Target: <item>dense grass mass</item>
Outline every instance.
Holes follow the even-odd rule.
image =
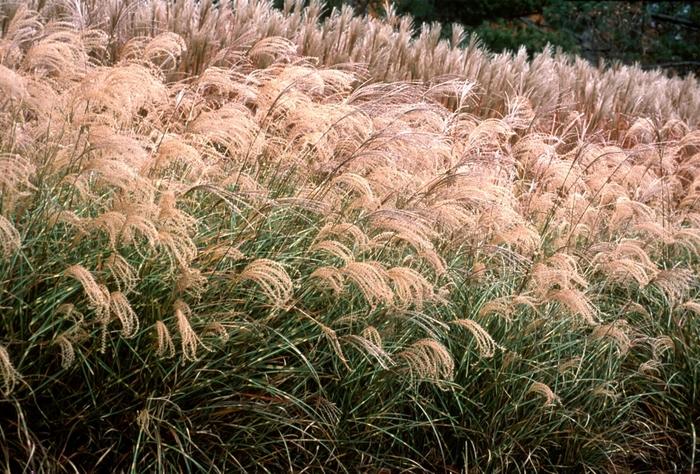
[[[235,0],[223,7],[191,0],[163,1],[51,0],[0,5],[0,461],[7,472],[359,471],[508,472],[689,472],[698,461],[700,366],[700,91],[699,82],[617,65],[598,68],[547,50],[528,63],[525,54],[491,56],[458,31],[445,42],[434,24],[413,38],[411,21],[389,12],[384,20],[353,17],[348,9],[320,20],[320,4],[275,11],[266,0]]]

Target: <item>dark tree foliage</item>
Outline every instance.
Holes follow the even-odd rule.
[[[549,28],[563,33],[573,40],[573,51],[593,61],[601,59],[616,60],[625,63],[638,63],[645,67],[665,67],[681,73],[700,70],[700,5],[690,2],[587,2],[551,1],[543,10],[543,16]]]
[[[461,23],[467,26],[477,26],[484,21],[492,20],[498,18],[505,19],[521,17],[540,12],[547,2],[546,0],[518,0],[506,1],[474,0],[400,0],[396,2],[402,11],[413,12],[415,8],[423,14],[417,16],[419,20],[440,21],[444,23],[450,23],[454,22]]]

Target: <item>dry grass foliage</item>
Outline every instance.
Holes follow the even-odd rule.
[[[688,81],[652,79],[649,74],[630,69],[598,73],[545,55],[522,64],[520,56],[487,58],[472,46],[464,50],[434,47],[445,67],[466,72],[461,78],[436,82],[440,68],[407,60],[433,72],[430,81],[360,84],[359,69],[324,69],[297,55],[296,40],[323,60],[311,45],[331,43],[324,35],[339,34],[326,26],[348,15],[335,13],[321,27],[307,21],[296,37],[270,36],[245,42],[233,41],[255,2],[241,6],[234,18],[226,7],[213,12],[186,3],[198,25],[170,17],[174,13],[138,5],[115,31],[98,28],[100,15],[113,15],[109,9],[91,16],[57,3],[53,13],[64,21],[48,21],[25,5],[6,7],[1,47],[4,100],[1,118],[7,146],[0,159],[3,168],[0,228],[3,258],[11,258],[22,246],[23,212],[39,178],[57,194],[46,214],[53,225],[70,228],[76,241],[94,236],[106,238],[108,256],[95,272],[75,263],[63,273],[81,283],[87,304],[106,326],[111,316],[120,321],[125,338],[137,333],[140,321],[127,296],[142,279],[121,252],[133,248],[142,257],[161,255],[170,263],[176,283],[172,291],[181,297],[198,298],[219,271],[236,285],[249,279],[279,309],[289,306],[299,285],[281,263],[265,256],[250,261],[237,274],[224,269],[226,255],[236,253],[234,261],[246,258],[238,249],[242,242],[222,236],[201,243],[191,195],[198,189],[208,189],[236,209],[255,209],[249,226],[264,220],[277,204],[313,210],[322,220],[307,255],[325,256],[330,264],[320,264],[309,273],[339,297],[359,292],[370,306],[422,309],[425,303],[440,301],[435,285],[459,270],[446,265],[455,249],[468,249],[496,266],[479,273],[501,273],[502,249],[513,253],[523,266],[521,294],[493,300],[479,311],[510,318],[518,307],[562,309],[589,324],[598,324],[588,279],[601,275],[609,285],[657,287],[671,302],[680,303],[697,276],[691,268],[664,268],[660,258],[679,253],[695,252],[700,245],[699,142],[695,116],[648,111],[649,115],[626,125],[618,119],[614,136],[594,130],[595,115],[587,107],[625,107],[600,99],[598,106],[587,102],[586,92],[574,100],[586,115],[572,117],[563,105],[552,105],[550,114],[539,87],[556,87],[542,80],[528,90],[498,90],[508,101],[484,114],[481,76],[469,76],[474,61],[512,71],[507,60],[530,70],[517,72],[523,77],[559,62],[560,75],[584,77],[602,92],[624,76],[643,87],[634,112],[639,114],[649,93],[690,90]],[[374,52],[381,55],[401,44],[412,44],[411,52],[428,48],[428,34],[411,41],[387,22],[372,34],[385,45]],[[184,358],[195,358],[198,341],[183,299],[174,305]],[[272,199],[268,168],[286,172],[296,192]],[[267,22],[282,36],[291,32],[299,13],[272,13],[255,26]],[[458,319],[477,339],[479,353],[491,356],[496,345],[475,321]],[[215,55],[206,45],[194,52],[195,28],[206,42],[228,38],[232,46]],[[159,353],[169,353],[173,347],[167,328],[156,321]],[[147,22],[172,29],[139,37],[131,33]],[[375,79],[411,78],[397,71],[377,75],[374,59],[368,65]],[[38,137],[55,151],[48,159],[36,151]],[[657,97],[656,108],[673,107]],[[402,264],[389,267],[387,258],[396,258]],[[348,18],[352,29],[367,28]],[[360,46],[349,47],[348,60]]]
[[[403,373],[418,379],[454,380],[463,349],[491,359],[504,347],[489,329],[537,314],[532,332],[551,320],[614,344],[621,359],[632,349],[634,331],[611,311],[606,295],[661,294],[684,319],[699,306],[690,300],[697,287],[697,254],[700,246],[700,89],[694,79],[675,79],[629,67],[600,70],[585,63],[545,52],[526,62],[524,54],[489,56],[472,42],[459,50],[460,34],[445,43],[431,26],[412,39],[409,21],[390,13],[385,21],[353,18],[346,8],[317,24],[318,5],[275,11],[262,1],[233,2],[234,7],[212,8],[208,3],[147,0],[119,10],[117,2],[46,2],[0,5],[0,259],[9,276],[22,258],[37,259],[44,242],[55,238],[76,249],[40,268],[30,285],[57,293],[54,311],[66,304],[86,315],[72,324],[100,336],[99,347],[106,351],[113,338],[149,335],[139,349],[192,362],[201,358],[208,333],[227,339],[234,313],[240,324],[286,317],[298,310],[313,315],[319,340],[352,371],[354,347],[385,371],[406,364]],[[17,342],[0,332],[0,374],[4,397],[18,387]],[[61,351],[63,367],[70,367],[91,339],[47,331],[43,336]],[[450,293],[482,292],[488,296],[469,317],[456,318]],[[674,346],[668,337],[653,340],[653,361],[638,370],[649,373]],[[317,310],[309,300],[345,308],[353,317],[344,322]],[[560,399],[545,383],[535,382],[527,389],[554,407]],[[489,292],[497,281],[515,282],[509,290]],[[276,224],[285,228],[284,238],[265,237]],[[228,322],[208,301],[226,306]],[[402,332],[402,321],[413,321],[412,332]],[[37,238],[37,222],[42,222],[45,237]]]

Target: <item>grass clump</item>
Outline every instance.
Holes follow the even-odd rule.
[[[407,19],[359,20],[337,12],[319,25],[317,4],[276,12],[264,1],[220,6],[184,1],[171,5],[155,0],[136,5],[104,2],[11,4],[0,7],[0,296],[0,458],[8,471],[150,471],[315,470],[346,471],[386,469],[449,472],[688,470],[696,461],[698,426],[700,186],[697,110],[680,104],[698,99],[698,84],[631,69],[599,70],[545,53],[527,64],[518,56],[488,56],[475,46],[436,44],[434,63],[418,61],[433,36],[427,29],[415,41],[404,37]],[[405,53],[392,71],[378,71],[379,58],[398,47]],[[521,82],[486,80],[483,71],[513,73]],[[542,98],[564,84],[558,105]],[[592,90],[578,91],[578,81],[590,82]],[[474,76],[470,60],[484,65]],[[638,87],[615,88],[627,79]],[[443,68],[439,55],[455,59]]]

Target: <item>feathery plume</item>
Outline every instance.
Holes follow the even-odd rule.
[[[685,312],[677,321],[678,326],[683,327],[688,316],[687,312],[688,313],[692,313],[696,316],[700,316],[700,301],[692,300],[683,303],[675,309]]]
[[[174,304],[173,307],[181,340],[181,346],[184,360],[195,361],[197,349],[201,342],[195,332],[192,328],[189,321],[192,313],[190,307],[184,301],[177,299]],[[159,335],[159,347],[167,347],[168,342],[165,338],[168,334],[164,334],[164,346],[160,344],[160,333]],[[157,330],[161,330],[161,326],[157,326]]]
[[[683,268],[673,268],[659,271],[650,282],[650,285],[656,287],[665,295],[669,302],[673,305],[683,300],[693,285],[697,283],[697,275],[692,270]]]
[[[0,90],[7,99],[17,102],[24,100],[28,94],[25,79],[19,74],[1,64],[0,65]],[[2,53],[2,49],[0,49],[0,54]]]
[[[618,353],[621,357],[626,355],[632,345],[632,342],[628,334],[629,328],[627,322],[624,320],[618,320],[612,323],[599,325],[594,328],[591,334],[595,339],[609,339],[613,341],[616,346]]]
[[[67,369],[71,367],[75,360],[75,351],[72,343],[66,335],[62,334],[56,339],[55,343],[59,345],[61,356],[61,366],[63,369]]]
[[[700,252],[700,229],[696,228],[682,228],[673,232],[671,241],[687,249],[692,252]],[[700,203],[700,195],[695,201]]]
[[[369,210],[377,209],[379,202],[375,196],[370,184],[367,179],[355,173],[345,172],[333,180],[333,184],[337,185],[341,184],[348,187],[352,191],[358,194],[359,196],[351,202],[350,207]]]
[[[74,304],[70,303],[63,303],[56,308],[55,314],[71,319],[78,326],[82,324],[84,320],[84,316],[81,312],[76,309]]]
[[[340,341],[335,331],[312,316],[300,308],[297,308],[302,316],[310,320],[319,327],[331,346],[334,352],[345,366],[349,369],[348,363],[341,346]]]
[[[138,243],[137,236],[140,234],[152,249],[159,245],[163,246],[169,249],[169,245],[176,245],[167,240],[168,233],[164,231],[159,231],[151,218],[147,209],[141,209],[135,208],[126,210],[124,222],[120,234],[118,234],[124,243],[133,244]],[[119,222],[120,218],[115,216],[115,221]]]
[[[388,232],[394,232],[388,236],[405,242],[415,249],[417,255],[429,262],[438,276],[444,274],[446,270],[444,261],[440,255],[435,250],[432,240],[437,238],[437,234],[430,226],[423,217],[414,212],[404,210],[392,209],[381,209],[372,213],[370,217],[370,222],[374,228]]]
[[[16,370],[11,361],[8,352],[4,346],[0,345],[0,377],[3,389],[2,392],[5,397],[8,397],[15,387],[20,378],[20,374]]]
[[[166,134],[161,141],[156,154],[150,165],[146,170],[153,175],[164,178],[170,177],[185,182],[195,182],[207,172],[207,166],[203,158],[198,150],[181,139],[181,137],[171,134]]]
[[[527,307],[535,311],[536,311],[535,299],[533,297],[526,295],[514,295],[510,296],[505,296],[496,298],[485,303],[478,312],[479,316],[487,316],[493,314],[497,314],[502,317],[508,322],[512,321],[512,316],[518,306]]]
[[[328,266],[316,268],[310,275],[310,278],[314,278],[319,280],[329,287],[335,294],[339,294],[342,292],[344,283],[344,276],[340,269]]]
[[[198,259],[208,264],[224,262],[233,262],[246,259],[245,254],[237,247],[240,243],[234,245],[229,242],[224,242],[211,245],[199,251]]]
[[[238,154],[242,155],[250,150],[252,154],[258,153],[252,148],[256,143],[256,131],[258,127],[250,116],[250,111],[245,107],[239,104],[230,102],[215,110],[204,112],[194,121],[190,127],[192,132],[199,134],[209,142],[214,148],[221,147],[229,154],[236,156]]]
[[[157,221],[162,229],[166,229],[171,232],[183,235],[189,235],[196,229],[196,219],[177,208],[177,198],[175,194],[171,189],[162,193],[159,200]]]
[[[558,369],[559,373],[565,373],[575,368],[580,368],[582,359],[580,356],[574,356],[560,363]]]
[[[152,418],[148,410],[149,409],[143,409],[138,411],[136,418],[136,422],[139,428],[139,430],[149,436],[150,436],[150,427]]]
[[[193,268],[185,268],[181,270],[175,285],[175,289],[176,293],[181,294],[186,293],[196,298],[200,297],[204,291],[208,281],[199,269]]]
[[[700,316],[700,301],[691,300],[686,302],[681,305],[682,308],[690,311]]]
[[[217,321],[209,323],[205,326],[204,331],[205,334],[211,334],[218,335],[222,343],[226,343],[230,339],[230,335],[225,326],[221,323]]]
[[[523,224],[516,224],[496,229],[492,242],[497,245],[503,244],[510,245],[524,254],[531,254],[540,247],[541,238],[538,232],[531,225]]]
[[[429,282],[418,272],[408,267],[395,267],[385,271],[391,281],[396,299],[396,303],[400,306],[407,307],[413,304],[418,310],[422,308],[424,303],[436,299],[433,285]]]
[[[661,376],[661,370],[662,364],[659,360],[653,359],[644,362],[640,364],[638,370],[641,374],[649,376]]]
[[[144,114],[155,118],[156,110],[168,103],[166,86],[153,75],[146,67],[132,63],[127,65],[96,69],[88,74],[81,83],[81,95],[86,104],[89,104],[91,113],[84,120],[94,123],[103,123],[109,126],[131,126],[134,120],[139,121]]]
[[[564,289],[577,288],[575,286],[586,287],[587,283],[578,272],[576,262],[573,256],[560,252],[551,256],[543,263],[536,263],[533,267],[531,275],[531,286],[534,291],[542,297],[551,289],[556,287]]]
[[[0,255],[7,257],[11,256],[16,251],[20,249],[21,245],[21,238],[19,233],[9,220],[0,214]]]
[[[175,347],[169,331],[167,327],[163,322],[159,320],[155,324],[157,340],[156,355],[160,357],[171,358],[175,356]]]
[[[182,268],[189,268],[190,264],[197,256],[197,247],[189,235],[163,230],[157,231],[157,242],[160,247],[166,250],[167,254],[171,259],[175,263]]]
[[[293,284],[291,279],[282,264],[265,258],[260,258],[248,264],[242,272],[238,275],[238,281],[252,280],[262,288],[264,292],[274,303],[277,307],[284,307],[291,299],[293,295]]]
[[[24,59],[27,68],[39,76],[46,76],[72,80],[80,76],[80,72],[85,71],[88,58],[79,34],[72,31],[60,30],[49,33],[43,38],[33,43],[26,53]]]
[[[348,277],[352,282],[356,284],[367,301],[373,305],[380,303],[390,304],[393,300],[394,294],[387,281],[389,279],[386,271],[380,262],[373,261],[361,262],[353,261],[348,263],[340,269],[343,275]]]
[[[508,322],[512,321],[513,306],[510,295],[502,297],[496,298],[485,303],[478,312],[479,316],[487,316],[493,314],[503,317]]]
[[[29,191],[37,189],[29,180],[34,176],[36,169],[29,159],[23,157],[15,154],[4,154],[0,153],[0,190],[2,197],[2,206],[4,210],[13,209],[16,202],[23,197],[30,195]]]
[[[549,292],[547,296],[549,300],[557,302],[569,310],[573,314],[581,317],[587,324],[594,325],[597,323],[595,317],[595,308],[582,291],[575,289],[561,289],[559,290],[554,290]]]
[[[346,368],[350,368],[347,360],[341,347],[339,339],[335,331],[331,328],[325,325],[314,319],[319,326],[332,348],[334,352],[345,366]]]
[[[126,338],[130,338],[136,335],[139,328],[139,319],[129,303],[125,295],[121,292],[112,292],[110,295],[110,307],[112,314],[118,318],[122,325],[122,335]]]
[[[630,199],[625,196],[617,196],[614,205],[614,210],[607,224],[609,228],[615,230],[622,229],[634,222],[636,227],[643,229],[647,225],[653,222],[655,218],[653,209],[649,206],[643,203]]]
[[[619,395],[614,385],[608,382],[609,383],[603,383],[598,385],[591,391],[592,395],[602,397],[613,400],[613,401],[617,399]]]
[[[415,373],[418,377],[438,381],[443,380],[452,381],[454,374],[454,362],[448,350],[440,343],[434,339],[426,338],[417,341],[410,346],[405,350],[396,355],[401,358],[404,359],[408,366],[411,373]]]
[[[315,239],[318,241],[330,236],[333,236],[339,239],[345,237],[351,237],[354,243],[362,250],[366,249],[369,243],[369,239],[363,230],[359,228],[356,224],[346,222],[338,224],[327,223],[320,229]]]
[[[595,269],[603,273],[613,282],[626,283],[634,281],[641,287],[647,286],[657,271],[655,265],[651,260],[639,241],[633,240],[623,240],[617,244],[607,243],[597,244],[591,247],[591,251],[594,255],[591,261]]]
[[[308,252],[313,252],[324,251],[340,259],[346,264],[354,260],[353,252],[343,244],[334,240],[324,240],[315,243],[309,248]]]
[[[186,44],[182,37],[175,33],[171,32],[164,32],[150,40],[143,51],[143,57],[161,69],[172,69],[176,67],[178,60],[182,54],[187,49]]]
[[[95,310],[100,321],[108,319],[110,303],[109,292],[101,285],[97,283],[91,272],[81,265],[77,264],[69,267],[64,271],[64,275],[71,277],[78,281],[82,286],[91,308]]]
[[[477,322],[470,319],[457,319],[449,323],[454,324],[468,330],[474,338],[476,343],[477,349],[482,357],[489,358],[494,356],[496,349],[502,349],[501,346],[496,343],[488,332],[480,325]]]
[[[383,349],[381,337],[377,329],[372,326],[368,326],[362,331],[360,335],[352,335],[346,336],[343,338],[365,353],[371,356],[379,363],[382,368],[387,369],[391,367],[395,364],[390,355]]]
[[[552,406],[556,404],[560,403],[560,399],[553,391],[549,386],[541,382],[533,382],[526,393],[533,393],[544,397],[545,406]]]
[[[361,332],[361,336],[368,340],[378,347],[383,347],[382,340],[381,336],[378,330],[373,326],[368,326]]]
[[[114,279],[119,290],[124,293],[128,293],[134,289],[138,281],[136,273],[133,267],[128,263],[124,257],[117,253],[113,253],[105,260],[105,267],[111,274]]]
[[[111,248],[116,249],[120,236],[123,235],[127,219],[125,215],[117,211],[106,211],[98,216],[89,220],[87,224],[87,228],[102,229],[107,233]]]
[[[621,313],[635,313],[643,316],[647,318],[651,318],[651,315],[647,309],[642,305],[638,303],[634,302],[627,302],[621,310]]]
[[[650,345],[652,349],[652,355],[655,360],[659,360],[663,354],[668,351],[675,351],[675,343],[671,337],[664,335],[658,337],[650,339]]]
[[[293,42],[285,38],[278,36],[269,36],[259,40],[249,49],[248,54],[252,61],[256,61],[261,65],[268,65],[278,58],[282,59],[286,59],[297,55],[297,47]]]

